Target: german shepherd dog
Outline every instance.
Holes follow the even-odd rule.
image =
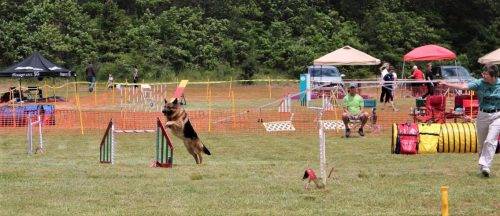
[[[167,120],[165,126],[171,130],[174,135],[183,140],[184,144],[188,151],[194,158],[197,164],[202,164],[202,152],[208,155],[211,155],[211,153],[203,144],[199,138],[190,121],[184,109],[180,105],[177,98],[170,102],[164,100],[165,104],[162,113],[166,116]]]

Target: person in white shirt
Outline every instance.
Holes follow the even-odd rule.
[[[388,71],[390,64],[386,62],[380,67],[381,75],[380,80],[380,84],[382,85],[384,80],[385,75],[389,74],[388,73]],[[380,103],[383,103],[384,101],[384,97],[385,93],[384,86],[382,86],[381,92],[380,99]]]

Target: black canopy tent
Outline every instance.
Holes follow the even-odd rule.
[[[34,52],[32,55],[17,63],[1,71],[0,72],[0,78],[5,77],[15,78],[19,78],[19,84],[21,87],[21,80],[27,78],[37,78],[39,81],[46,77],[63,77],[67,78],[74,77],[76,82],[76,73],[72,71],[59,66],[53,63],[45,58],[38,52]]]
[[[39,53],[35,52],[30,56],[26,58],[22,61],[15,64],[0,72],[0,77],[12,77],[16,78],[31,77],[43,78],[44,77],[76,77],[76,73],[70,70],[61,67],[51,62],[45,58]]]

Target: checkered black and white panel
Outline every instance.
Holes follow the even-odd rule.
[[[340,120],[322,120],[321,123],[325,131],[326,130],[334,130],[345,129],[344,123]]]
[[[271,132],[286,131],[295,131],[295,127],[293,126],[292,121],[277,121],[275,122],[269,122],[263,123],[264,126],[267,132]]]

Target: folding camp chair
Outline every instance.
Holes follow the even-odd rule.
[[[443,123],[447,122],[446,121],[445,115],[446,116],[445,110],[446,106],[446,100],[444,95],[433,95],[426,98],[425,108],[418,108],[424,112],[415,111],[415,109],[412,114],[414,115],[414,122],[437,123]]]

